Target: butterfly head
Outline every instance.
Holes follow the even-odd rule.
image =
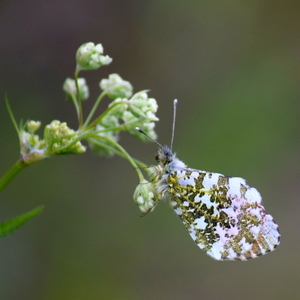
[[[174,157],[174,155],[171,150],[168,146],[160,146],[158,149],[155,157],[156,161],[164,166],[167,164],[169,164],[173,161]]]
[[[147,136],[149,139],[156,143],[159,147],[156,154],[155,158],[158,163],[164,167],[167,166],[178,166],[182,167],[185,166],[184,164],[177,159],[175,153],[174,155],[172,151],[173,139],[174,141],[175,122],[176,116],[177,100],[174,100],[173,104],[174,104],[173,124],[172,129],[171,147],[161,145],[160,143],[150,137],[138,127],[136,127],[136,130]],[[180,162],[180,164],[177,163]]]

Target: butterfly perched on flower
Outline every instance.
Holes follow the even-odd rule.
[[[195,243],[210,256],[217,260],[245,260],[260,256],[274,250],[280,242],[280,235],[278,226],[271,215],[267,213],[262,203],[262,199],[258,191],[252,187],[242,178],[225,176],[221,174],[209,172],[188,168],[183,162],[179,160],[169,147],[158,144],[159,148],[156,157],[158,164],[153,170],[155,174],[154,185],[158,200],[169,199],[173,208],[182,221]],[[177,103],[175,99],[174,104],[174,117]],[[174,133],[174,121],[173,123],[172,146]]]

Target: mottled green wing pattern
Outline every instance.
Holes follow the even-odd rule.
[[[273,219],[271,215],[266,212],[261,202],[261,197],[258,191],[254,188],[248,185],[244,179],[236,177],[229,177],[216,173],[212,173],[190,169],[172,168],[171,172],[167,172],[167,192],[171,200],[171,203],[175,211],[179,216],[195,243],[210,256],[218,260],[245,260],[265,254],[275,249],[280,241],[280,235],[278,226]]]

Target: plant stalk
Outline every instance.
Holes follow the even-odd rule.
[[[18,173],[26,167],[29,165],[24,162],[25,161],[19,160],[0,178],[0,192],[4,191],[3,190]]]

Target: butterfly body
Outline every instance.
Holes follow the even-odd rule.
[[[221,174],[203,171],[189,168],[173,154],[169,147],[159,147],[156,157],[159,164],[155,169],[156,177],[156,190],[159,197],[169,199],[173,208],[182,221],[195,243],[210,256],[218,260],[245,260],[265,254],[275,249],[280,241],[280,235],[278,227],[271,215],[266,212],[262,204],[262,200],[259,192],[242,178],[225,176]]]

